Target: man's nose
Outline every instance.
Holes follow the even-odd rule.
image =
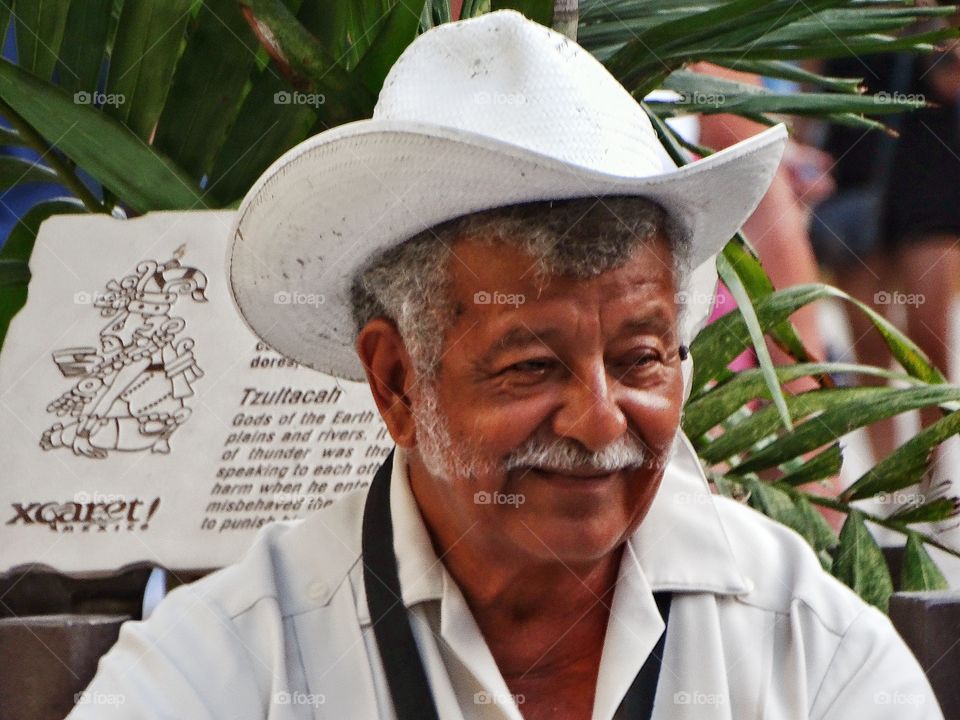
[[[611,387],[604,363],[600,360],[576,372],[571,372],[563,392],[563,405],[553,418],[553,430],[559,436],[574,439],[593,452],[598,452],[622,436],[627,428],[627,420],[617,401],[615,386]]]

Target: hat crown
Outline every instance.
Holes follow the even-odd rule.
[[[401,55],[387,75],[373,115],[375,119],[412,121],[455,128],[513,144],[567,162],[614,175],[645,177],[665,172],[664,153],[648,118],[637,102],[595,58],[565,36],[531,21],[516,11],[502,10],[466,21],[443,24],[418,37]]]

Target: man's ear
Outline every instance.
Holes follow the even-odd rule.
[[[356,342],[356,350],[364,367],[368,383],[380,413],[396,445],[409,449],[415,445],[416,436],[409,391],[415,381],[414,368],[395,323],[385,318],[378,317],[371,320],[361,329]]]

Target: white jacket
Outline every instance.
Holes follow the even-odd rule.
[[[802,537],[748,508],[711,494],[692,449],[684,441],[672,459],[651,510],[624,552],[599,672],[593,720],[609,720],[663,628],[651,591],[671,589],[674,593],[654,719],[778,720],[862,718],[900,720],[943,718],[923,672],[886,617],[826,573]],[[302,521],[269,525],[239,562],[168,595],[147,622],[127,622],[69,719],[164,718],[191,720],[330,718],[340,720],[394,718],[366,606],[360,558],[361,518],[366,491],[359,491]],[[391,486],[391,502],[403,600],[415,616],[414,630],[442,719],[521,719],[522,698],[511,697],[460,592],[433,550],[407,482],[405,453],[397,449]]]

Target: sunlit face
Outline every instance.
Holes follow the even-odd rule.
[[[586,562],[611,552],[640,524],[655,495],[678,427],[682,402],[682,382],[676,330],[677,312],[670,249],[662,237],[641,247],[625,265],[585,281],[557,275],[538,282],[529,255],[508,247],[462,240],[455,248],[457,260],[452,263],[453,291],[460,315],[445,336],[442,361],[433,389],[441,432],[429,428],[431,412],[424,413],[422,391],[413,409],[417,419],[417,450],[411,456],[412,470],[430,477],[429,505],[455,515],[459,526],[483,533],[492,552],[522,553],[545,561]],[[443,449],[445,432],[450,447]]]

